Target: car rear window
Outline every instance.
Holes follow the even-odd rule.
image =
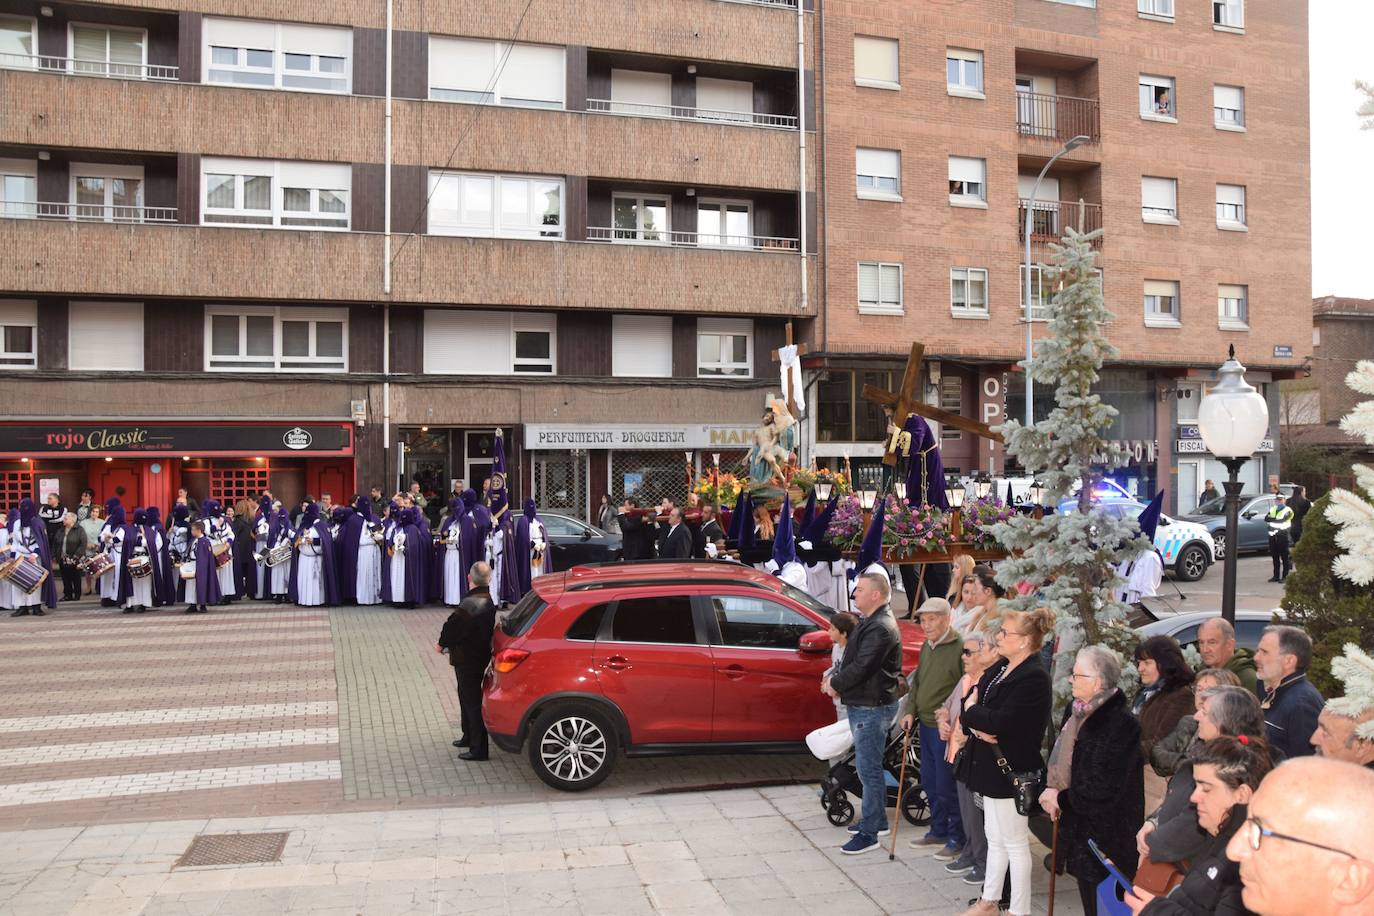
[[[583,612],[567,631],[566,638],[570,640],[578,640],[595,641],[606,611],[609,606],[608,604],[599,604]]]
[[[617,603],[612,624],[612,641],[681,644],[696,644],[697,640],[691,601],[687,596],[665,596],[622,599]]]
[[[548,604],[535,591],[531,590],[521,601],[516,604],[503,620],[501,626],[503,631],[507,636],[514,637],[524,634]]]

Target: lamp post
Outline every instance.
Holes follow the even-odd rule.
[[[1222,605],[1222,618],[1234,625],[1235,611],[1239,498],[1243,487],[1237,476],[1241,466],[1252,457],[1268,429],[1269,419],[1267,402],[1244,378],[1244,368],[1235,357],[1234,345],[1231,345],[1227,361],[1218,370],[1218,383],[1200,400],[1198,420],[1199,431],[1207,449],[1221,461],[1228,471],[1229,477],[1224,483],[1226,519],[1226,540],[1223,559],[1224,570]]]
[[[1069,139],[1059,151],[1049,159],[1038,175],[1026,206],[1024,233],[1024,320],[1026,324],[1025,427],[1034,426],[1034,407],[1033,378],[1031,366],[1033,355],[1033,329],[1031,299],[1031,242],[1034,207],[1043,178],[1058,159],[1084,143],[1091,142],[1087,135],[1078,135]]]

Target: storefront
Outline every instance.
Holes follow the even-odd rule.
[[[118,496],[126,507],[145,505],[171,506],[179,488],[185,488],[194,499],[213,498],[227,503],[241,498],[254,499],[265,489],[289,504],[309,495],[331,494],[337,502],[347,498],[355,489],[353,425],[340,422],[275,423],[154,421],[135,423],[122,421],[100,422],[32,422],[0,424],[0,506],[10,507],[27,495],[40,499],[56,491],[68,507],[75,505],[83,488],[93,488],[98,502]]]

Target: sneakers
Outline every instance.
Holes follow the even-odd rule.
[[[858,832],[848,842],[841,847],[841,852],[846,855],[859,855],[881,847],[876,837]]]
[[[974,865],[962,878],[963,883],[968,885],[981,887],[985,882],[985,870]]]
[[[976,865],[972,858],[962,854],[959,858],[946,864],[944,869],[946,873],[955,876],[960,876],[974,870]]]
[[[856,824],[846,828],[848,833],[851,835],[858,835],[861,831],[860,826]],[[879,830],[876,834],[877,837],[886,837],[890,835],[891,831],[890,827]]]
[[[937,861],[952,863],[960,859],[964,850],[961,847],[950,844],[943,847],[934,854],[933,858]]]
[[[944,847],[949,843],[945,838],[935,837],[932,833],[928,833],[923,836],[909,842],[909,848],[916,849],[930,849],[938,847]]]

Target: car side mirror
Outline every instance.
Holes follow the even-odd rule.
[[[581,540],[586,541],[591,539],[592,535],[591,531],[588,529],[582,529],[580,535]]]
[[[833,649],[833,642],[827,630],[814,630],[801,635],[799,642],[799,652],[812,654],[830,653]]]
[[[1256,514],[1254,511],[1246,511],[1242,513],[1242,517],[1246,519],[1253,519]]]

